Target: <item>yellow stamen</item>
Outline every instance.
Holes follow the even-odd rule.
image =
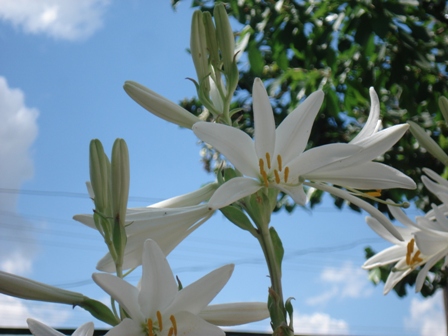
[[[413,251],[414,245],[414,239],[411,239],[407,245],[406,262],[407,265],[411,265],[411,256]]]
[[[284,182],[287,183],[289,174],[289,167],[285,167],[284,174]]]
[[[172,327],[170,327],[168,334],[168,336],[173,336],[174,334],[174,328]]]
[[[259,161],[259,167],[260,173],[261,175],[264,170],[264,162],[262,158],[260,158]]]
[[[366,192],[365,194],[372,197],[380,197],[381,195],[381,190],[379,189],[375,190],[377,191]]]
[[[419,251],[417,251],[413,257],[412,260],[412,264],[418,263],[423,261],[423,259],[419,257],[419,256],[421,252]]]
[[[282,170],[282,159],[280,155],[277,155],[277,159],[279,172],[283,171]]]
[[[268,169],[271,169],[271,160],[270,155],[268,152],[266,153],[267,165]]]
[[[275,168],[274,172],[275,176],[275,180],[278,185],[280,182],[280,177],[278,172]]]
[[[159,310],[158,312],[157,310],[157,314],[156,312],[159,328],[159,330],[162,331],[163,329],[163,325],[162,316]]]
[[[172,327],[174,331],[174,335],[177,335],[177,323],[174,316],[172,315],[171,314],[170,319],[172,323]]]
[[[149,319],[147,320],[148,334],[149,332],[148,336],[154,336],[153,329],[153,323],[152,319]]]
[[[268,187],[269,184],[267,175],[265,171],[263,170],[261,173],[265,187]]]

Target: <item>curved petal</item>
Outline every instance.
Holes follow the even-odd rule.
[[[404,270],[390,272],[390,273],[387,279],[383,290],[383,294],[387,294],[392,290],[395,285],[412,271],[412,269],[408,267],[407,266],[404,260],[396,264],[395,267],[397,269],[402,269]]]
[[[417,277],[415,285],[415,292],[419,292],[423,286],[427,274],[432,267],[441,259],[446,255],[448,254],[448,250],[442,250],[437,254],[432,257],[428,260],[427,261],[425,265],[420,271]]]
[[[380,103],[377,95],[373,87],[370,87],[369,91],[371,103],[371,106],[368,118],[366,123],[357,136],[350,141],[350,143],[355,144],[360,141],[372,135],[376,132],[378,126],[380,113]]]
[[[428,168],[423,168],[423,172],[428,175],[431,179],[443,186],[446,193],[447,192],[448,194],[448,181],[446,180],[442,177],[432,170]]]
[[[251,178],[241,177],[236,177],[226,182],[219,187],[210,199],[208,203],[209,208],[216,210],[224,207],[256,192],[262,188],[260,182],[255,180]]]
[[[110,274],[100,273],[94,273],[92,276],[93,280],[107,293],[118,302],[121,306],[135,322],[142,323],[146,320],[145,319],[141,312],[140,307],[138,301],[138,297],[139,293],[138,289],[133,286],[124,280]]]
[[[34,336],[63,336],[65,335],[44,324],[36,320],[29,318],[28,317],[27,322],[28,326],[31,332]]]
[[[274,186],[281,191],[287,194],[293,199],[296,204],[304,206],[307,203],[308,199],[303,187],[303,184],[294,185],[290,186],[290,185],[281,184],[279,185]]]
[[[431,234],[426,232],[419,231],[415,233],[415,241],[418,248],[423,255],[430,256],[437,254],[439,252],[448,248],[448,242],[447,235],[441,236],[436,233]]]
[[[362,268],[367,269],[375,268],[381,266],[387,265],[398,261],[406,256],[407,250],[405,246],[401,245],[395,245],[381,251],[370,258],[363,264]]]
[[[396,125],[385,129],[372,135],[357,142],[356,145],[362,147],[360,151],[354,155],[343,160],[340,164],[347,166],[352,166],[361,164],[372,160],[383,154],[391,148],[403,135],[409,127],[407,124],[403,124],[399,125]]]
[[[306,100],[302,103],[287,116],[277,128],[276,133],[275,155],[279,154],[282,155],[283,162],[288,162],[301,154],[305,150],[315,118],[323,102],[324,94],[320,89],[308,96]]]
[[[436,195],[441,194],[447,194],[448,192],[448,188],[441,184],[433,181],[427,177],[426,176],[422,176],[421,179],[426,188],[431,192]]]
[[[144,244],[142,274],[140,294],[139,293],[138,301],[144,316],[151,317],[155,317],[157,310],[161,310],[169,306],[176,296],[178,292],[178,288],[171,269],[164,254],[155,241],[151,240],[147,240]]]
[[[262,320],[269,317],[269,313],[266,302],[242,302],[240,303],[234,303],[210,305],[200,312],[199,316],[210,323],[221,326],[231,326],[244,324]]]
[[[339,170],[330,170],[326,169],[323,171],[319,170],[319,169],[304,176],[307,179],[315,181],[322,181],[342,186],[345,186],[358,189],[387,189],[396,188],[415,189],[416,185],[413,180],[399,171],[389,166],[375,162],[369,162],[360,165],[347,167]]]
[[[75,331],[72,335],[73,336],[92,336],[94,332],[94,324],[91,322],[89,322],[82,325],[78,328]]]
[[[363,209],[367,212],[373,217],[377,219],[394,237],[403,242],[403,239],[398,231],[392,223],[377,209],[370,204],[359,198],[351,194],[344,190],[321,183],[305,182],[303,184],[325,191],[342,198],[358,206]]]
[[[200,313],[213,299],[221,290],[228,281],[234,269],[234,264],[229,264],[215,270],[181,290],[177,294],[175,299],[171,304],[163,313],[164,315],[173,314],[182,311],[187,311],[196,315]]]
[[[225,336],[225,332],[216,326],[205,321],[199,317],[186,311],[182,311],[174,315],[176,322],[178,331],[177,335],[190,336]],[[161,335],[162,336],[166,336],[169,330],[167,327]]]
[[[382,238],[394,244],[400,244],[401,242],[394,237],[377,219],[370,217],[366,217],[366,222],[371,229]]]
[[[131,336],[146,336],[146,334],[143,329],[141,324],[138,323],[128,318],[125,318],[122,322],[110,330],[104,335],[107,336],[124,336],[122,335]]]
[[[225,125],[205,122],[198,122],[192,128],[197,137],[209,144],[224,155],[241,173],[248,176],[257,177],[259,172],[258,159],[255,151],[254,144],[249,135],[236,128]]]
[[[269,153],[271,159],[273,158],[275,146],[276,136],[274,115],[268,95],[262,81],[258,78],[256,78],[253,85],[252,100],[253,98],[254,128],[254,142],[255,148],[258,158],[266,159],[266,153]]]
[[[410,219],[409,218],[400,207],[388,205],[388,208],[393,217],[401,223],[408,227],[409,228],[417,229],[418,229],[418,226]],[[390,202],[389,198],[387,201]]]
[[[306,175],[320,169],[323,170],[328,166],[341,161],[344,158],[350,157],[360,151],[361,147],[353,145],[336,143],[338,144],[329,144],[310,149],[302,153],[302,154],[286,164],[289,167],[290,171],[289,175],[293,178]]]
[[[174,197],[151,205],[150,208],[174,208],[190,206],[196,205],[200,203],[208,200],[212,196],[214,192],[218,187],[218,183],[208,183],[197,190],[192,192]]]

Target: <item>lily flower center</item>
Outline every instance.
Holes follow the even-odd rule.
[[[144,327],[146,335],[149,336],[157,336],[159,332],[163,331],[163,321],[162,316],[160,311],[157,311],[156,315],[157,319],[157,320],[152,321],[154,320],[150,318],[147,319],[146,324]],[[172,314],[169,318],[171,322],[171,326],[168,331],[168,336],[177,336],[177,325],[175,317]]]
[[[277,155],[276,165],[271,163],[271,158],[270,153],[267,152],[265,155],[265,161],[263,158],[259,158],[259,169],[263,184],[264,184],[267,188],[270,182],[274,182],[277,184],[283,183],[286,184],[288,183],[289,171],[289,166],[283,167],[283,164],[281,155]]]
[[[406,263],[409,267],[413,268],[417,266],[419,263],[423,262],[423,260],[420,256],[421,252],[417,249],[414,254],[414,249],[415,242],[414,238],[412,238],[407,245]]]

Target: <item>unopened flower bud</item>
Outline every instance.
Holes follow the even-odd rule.
[[[124,89],[128,95],[140,105],[147,110],[160,118],[183,127],[191,129],[194,123],[195,123],[201,120],[188,111],[183,108],[151,90],[133,81],[126,81],[124,85]]]
[[[418,141],[423,148],[424,148],[436,158],[440,161],[446,166],[448,165],[448,156],[432,138],[427,134],[425,130],[415,123],[411,121],[406,122],[410,125],[410,131]]]
[[[109,196],[110,190],[110,163],[105,153],[102,145],[100,141],[95,139],[90,142],[89,162],[90,168],[90,181],[94,196],[94,201],[97,211],[104,213],[109,208],[110,202]]]
[[[190,45],[190,49],[200,86],[204,88],[207,93],[210,89],[208,77],[210,73],[208,58],[207,41],[204,23],[203,14],[201,11],[195,11],[193,14],[191,29]]]

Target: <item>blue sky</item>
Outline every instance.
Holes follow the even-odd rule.
[[[122,1],[104,0],[23,0],[4,0],[0,9],[0,269],[79,292],[100,300],[108,298],[90,279],[97,261],[106,253],[98,233],[72,220],[74,214],[91,212],[92,206],[85,189],[85,182],[88,178],[88,146],[91,139],[99,138],[109,153],[115,137],[126,139],[130,151],[131,169],[130,207],[142,206],[197,189],[202,184],[214,179],[202,170],[198,142],[191,131],[181,129],[149,114],[127,96],[122,87],[124,80],[134,80],[176,102],[195,95],[194,87],[185,77],[196,77],[188,52],[191,11],[188,1],[180,4],[176,12],[171,9],[169,1],[139,0]],[[328,196],[323,205],[310,212],[298,209],[291,215],[284,213],[273,216],[273,223],[285,244],[284,295],[294,297],[297,332],[328,334],[381,335],[443,335],[444,326],[441,294],[426,300],[412,293],[402,300],[393,293],[383,297],[381,287],[374,287],[360,267],[364,261],[363,248],[368,244],[378,251],[388,246],[366,226],[363,214],[336,210]],[[184,241],[168,258],[174,271],[186,285],[225,263],[236,263],[234,275],[214,302],[265,301],[269,283],[261,252],[255,241],[223,219],[219,213]],[[57,327],[76,327],[91,319],[82,309],[20,300],[0,295],[0,326],[24,326],[27,317],[32,317]],[[268,321],[237,328],[246,331],[269,331]],[[410,210],[408,215],[415,216],[419,212]],[[130,280],[138,281],[138,272]],[[97,321],[96,327],[105,327]]]

